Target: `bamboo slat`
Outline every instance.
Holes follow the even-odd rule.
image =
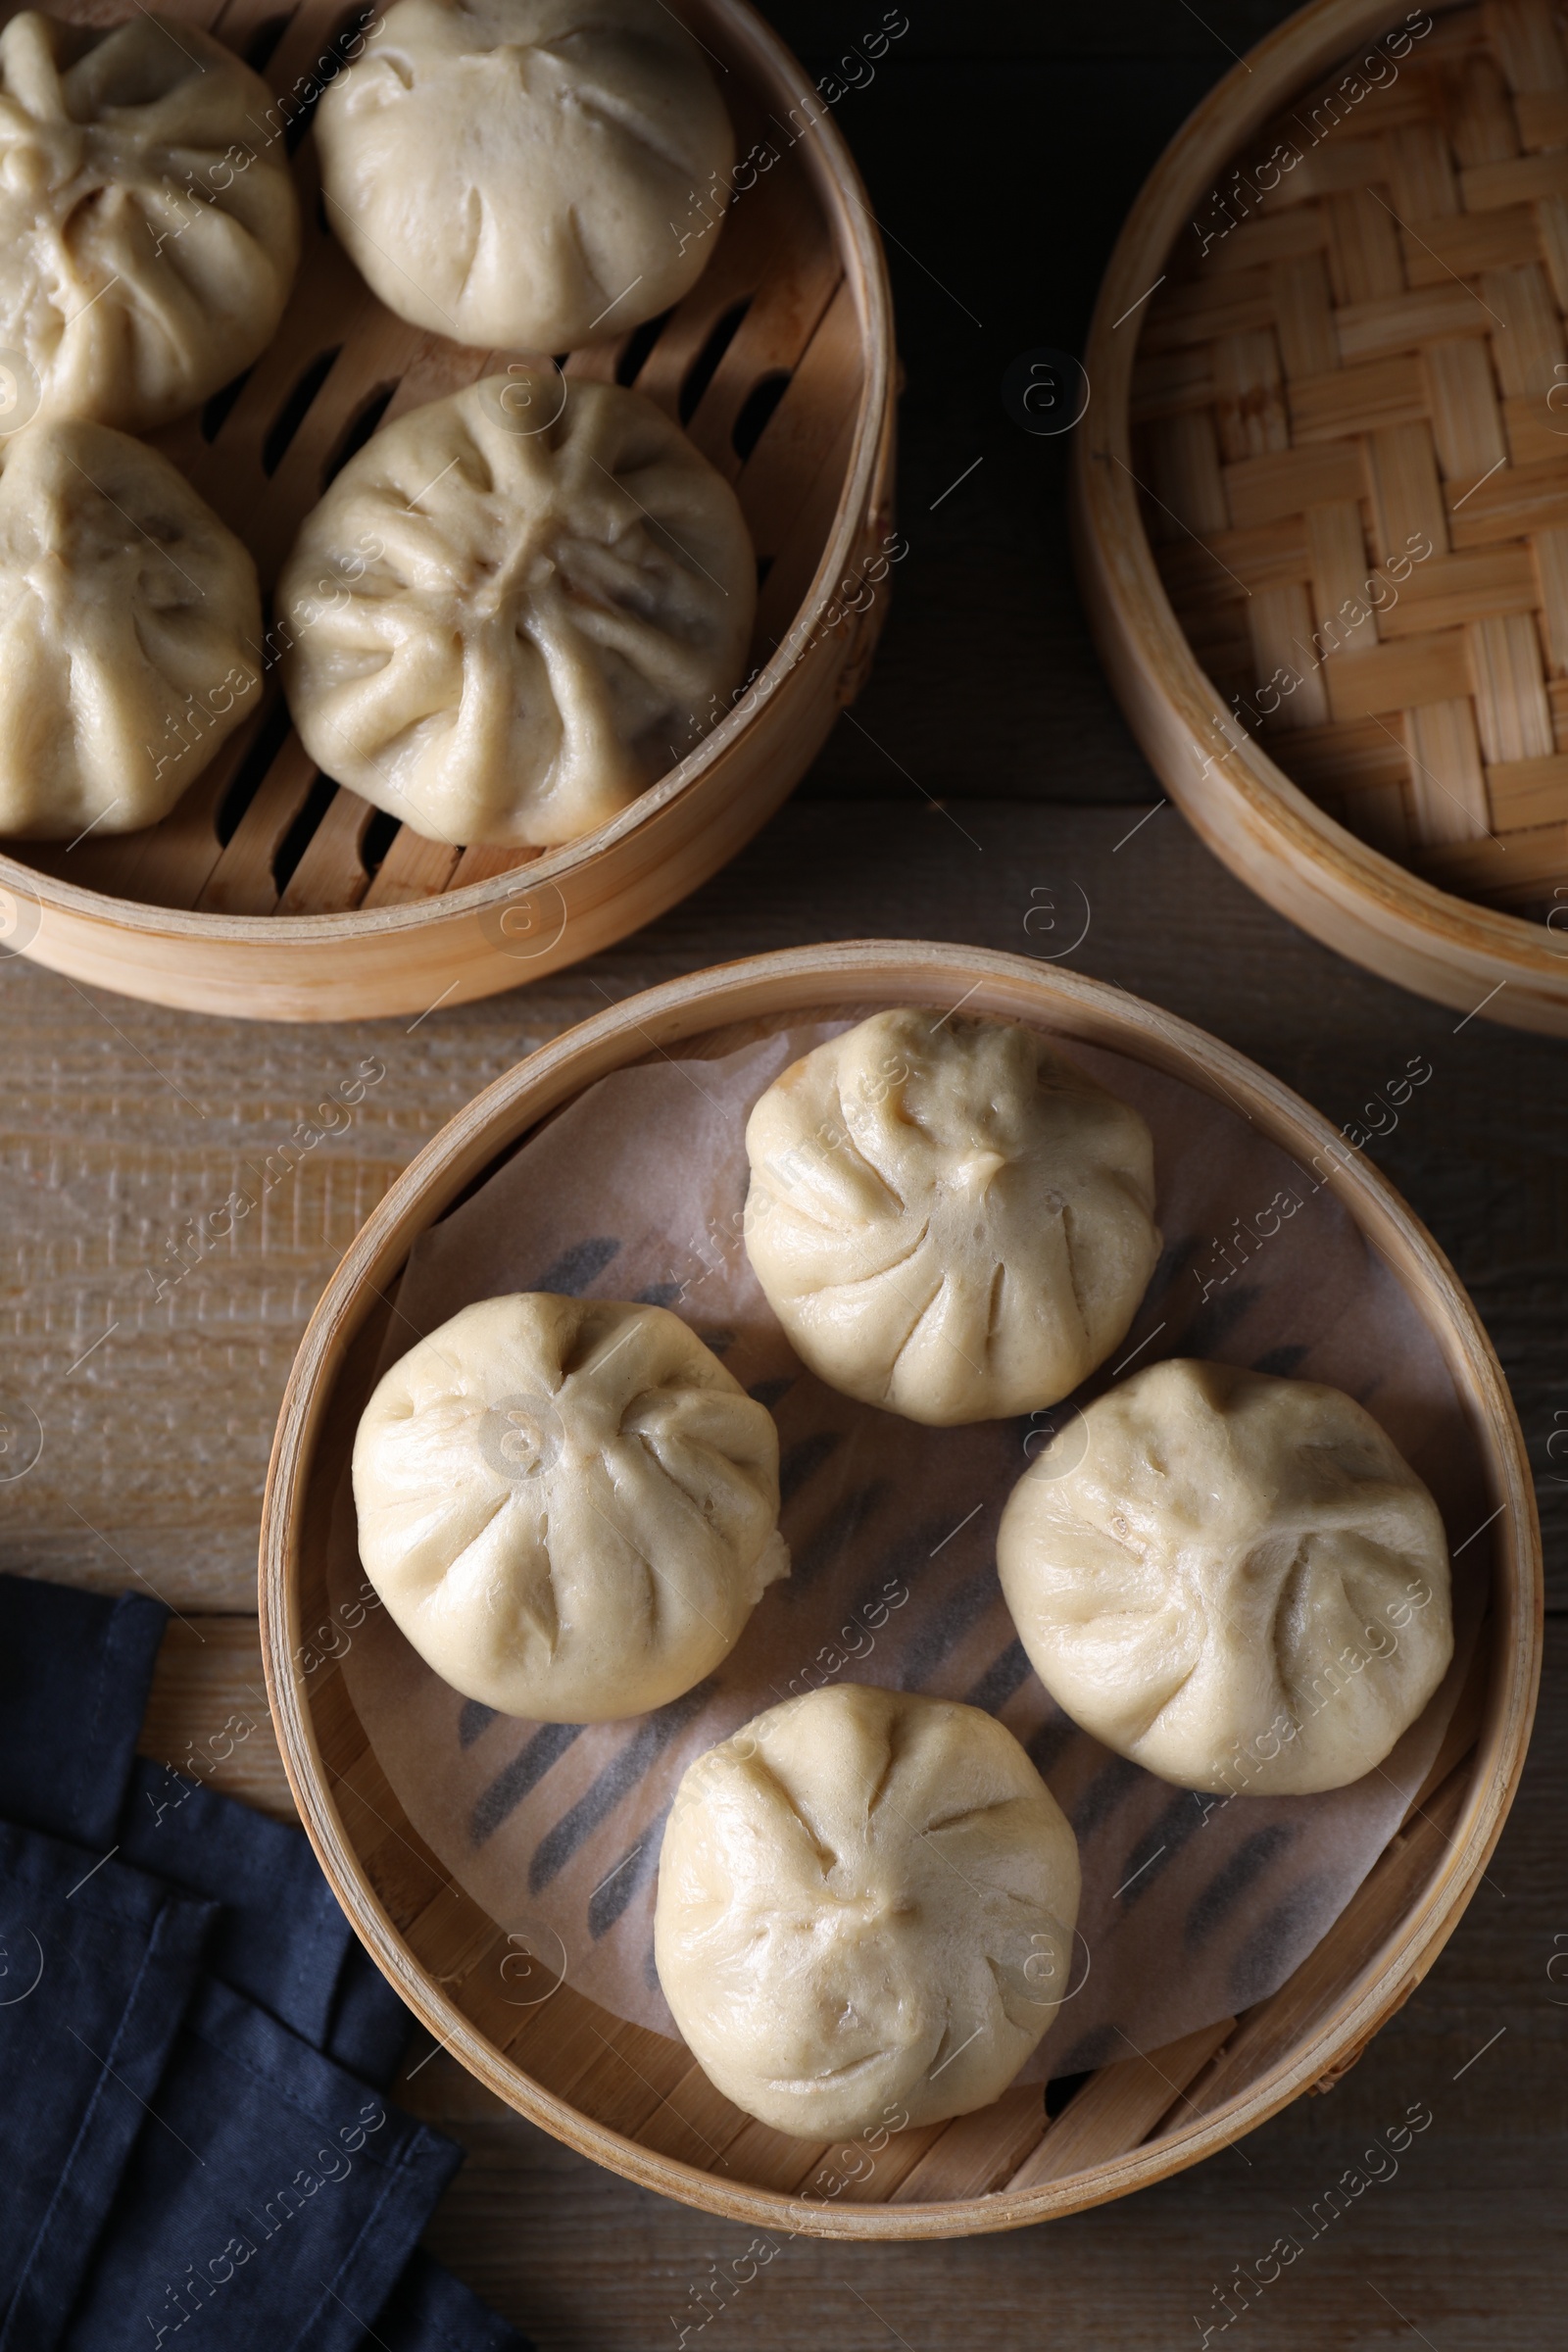
[[[530,1129],[610,1071],[659,1049],[696,1052],[787,1015],[898,1002],[972,1007],[1121,1052],[1220,1094],[1304,1165],[1333,1133],[1278,1082],[1203,1035],[1107,986],[1028,959],[965,949],[875,942],[794,951],[682,978],[614,1005],[515,1066],[438,1134],[371,1215],[327,1287],[290,1377],[268,1484],[262,1543],[263,1639],[274,1722],[304,1824],[357,1931],[432,2034],[488,2087],[572,2145],[647,2186],[767,2230],[844,2236],[920,2237],[1009,2228],[1117,2195],[1222,2146],[1353,2055],[1442,1946],[1489,1855],[1523,1759],[1538,1650],[1539,1548],[1522,1438],[1478,1319],[1444,1261],[1378,1175],[1348,1165],[1339,1196],[1410,1301],[1440,1337],[1502,1509],[1494,1523],[1492,1611],[1474,1687],[1440,1758],[1448,1778],[1418,1806],[1347,1912],[1283,1987],[1245,2014],[1094,2072],[1051,2121],[1041,2088],[1014,2089],[975,2116],[892,2132],[868,2166],[863,2149],[803,2142],[747,2118],[708,2082],[680,2042],[612,2016],[565,1981],[522,2007],[505,1973],[509,1940],[408,1823],[357,1716],[345,1676],[298,1669],[301,1646],[325,1611],[328,1511],[373,1373],[388,1286],[416,1239]],[[1358,762],[1362,800],[1387,791],[1371,721],[1300,730],[1310,756]]]
[[[1510,832],[1552,823],[1568,797],[1568,755],[1556,753],[1487,768],[1486,781],[1493,819],[1500,832]]]
[[[888,570],[873,602],[836,626],[821,621],[842,582],[878,552],[890,528],[895,371],[889,300],[877,231],[835,120],[747,0],[679,0],[678,11],[717,63],[741,156],[771,153],[711,227],[709,267],[671,314],[564,360],[567,378],[633,383],[678,420],[737,489],[764,586],[750,661],[760,676],[745,710],[710,730],[699,712],[669,770],[613,826],[547,853],[563,917],[549,946],[519,961],[504,929],[507,872],[537,855],[433,846],[318,777],[277,706],[271,660],[266,706],[160,825],[70,849],[0,842],[0,886],[40,910],[27,952],[74,976],[191,1008],[315,1019],[410,1011],[505,989],[588,955],[645,922],[710,875],[763,822],[804,771],[863,674],[887,609]],[[462,349],[389,315],[373,297],[323,221],[311,137],[292,155],[304,224],[301,270],[276,338],[244,378],[155,438],[251,551],[268,591],[300,526],[349,454],[387,421],[522,355]],[[266,36],[266,75],[280,94],[323,83],[347,22],[333,0],[170,0],[170,14],[211,23],[240,51]],[[99,22],[102,0],[62,0],[61,13]],[[798,620],[799,644],[778,658]]]
[[[1166,2115],[1181,2109],[1188,2085],[1232,2034],[1236,2020],[1227,2018],[1149,2055],[1134,2054],[1105,2066],[1074,2097],[1007,2184],[1013,2188],[1027,2188],[1081,2173],[1143,2142]]]
[[[1184,228],[1149,311],[1129,388],[1134,447],[1179,485],[1168,503],[1246,591],[1252,689],[1294,664],[1298,682],[1248,719],[1283,770],[1363,841],[1450,888],[1543,921],[1568,869],[1553,862],[1557,820],[1568,819],[1568,781],[1548,688],[1568,667],[1568,81],[1563,28],[1548,0],[1498,0],[1446,13],[1392,84],[1349,111],[1325,99],[1338,77],[1299,93],[1235,156],[1239,172],[1279,141],[1306,150],[1211,255]],[[1150,507],[1144,516],[1168,594],[1196,654],[1251,700],[1234,622],[1216,628],[1217,567],[1166,547],[1171,527]],[[1371,719],[1403,749],[1402,762],[1342,730]],[[1355,10],[1323,0],[1311,16],[1351,24]],[[1300,628],[1299,579],[1307,584],[1316,631]],[[1275,532],[1275,561],[1247,543]],[[1218,448],[1219,483],[1198,457]]]

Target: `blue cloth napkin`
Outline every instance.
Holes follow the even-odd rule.
[[[7,2227],[0,2234],[0,2352],[122,2352],[140,2343],[242,2352],[528,2352],[516,2333],[416,2247],[428,2216],[463,2158],[457,2145],[389,2106],[384,2096],[408,2037],[409,2016],[352,1936],[301,1834],[136,1756],[135,1747],[167,1611],[135,1594],[110,1599],[0,1576],[0,2164]]]

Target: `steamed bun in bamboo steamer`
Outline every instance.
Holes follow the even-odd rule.
[[[254,363],[277,328],[298,262],[301,224],[280,122],[267,85],[227,48],[185,19],[172,23],[146,11],[104,32],[26,11],[12,17],[0,33],[0,344],[6,371],[5,424],[24,423],[30,414],[85,416],[140,432],[187,413]]]
[[[756,606],[756,561],[735,493],[669,417],[637,393],[518,366],[387,424],[346,465],[304,523],[277,585],[277,608],[290,643],[282,668],[291,713],[307,749],[324,771],[426,837],[454,844],[541,847],[569,841],[613,817],[684,754],[743,673]]]
[[[731,1650],[765,1586],[788,1573],[788,1554],[778,1533],[778,1437],[772,1419],[679,1318],[662,1307],[520,1293],[472,1303],[411,1349],[381,1379],[361,1419],[352,1462],[362,1562],[395,1622],[433,1670],[463,1694],[511,1715],[569,1723],[612,1719],[651,1710],[690,1690]]]
[[[998,1534],[1002,1585],[1023,1645],[1040,1679],[1067,1714],[1106,1745],[1175,1785],[1239,1794],[1301,1794],[1348,1785],[1381,1764],[1435,1691],[1452,1657],[1449,1562],[1443,1524],[1433,1497],[1365,1408],[1335,1388],[1179,1358],[1149,1367],[1101,1396],[1040,1455],[1012,1492]]]
[[[162,454],[123,433],[80,417],[36,422],[0,443],[0,835],[71,841],[88,829],[108,835],[150,825],[167,813],[238,723],[259,706],[262,612],[256,569],[248,552]]]
[[[847,1685],[773,1707],[687,1768],[663,1836],[656,1911],[656,1958],[661,1984],[682,2034],[715,2086],[746,2112],[777,2130],[819,2141],[902,2121],[917,2126],[982,2108],[1001,2094],[1039,2042],[1069,1986],[1081,1877],[1074,1834],[1018,1741],[989,1714],[963,1704],[882,1689]]]
[[[744,1229],[751,1262],[797,1353],[829,1386],[922,1423],[953,1424],[1032,1412],[1062,1399],[1124,1337],[1157,1259],[1152,1136],[1141,1115],[1056,1053],[1037,1031],[998,1021],[903,1008],[880,1013],[815,1049],[774,1082],[755,1104],[746,1133],[752,1174]]]
[[[698,278],[710,248],[691,228],[697,193],[728,174],[736,152],[729,119],[702,49],[661,0],[399,0],[376,24],[361,57],[326,88],[315,123],[330,223],[368,282],[389,309],[416,325],[472,346],[564,354],[669,310]]]

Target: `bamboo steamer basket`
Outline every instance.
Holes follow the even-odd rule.
[[[614,820],[553,851],[450,849],[423,839],[318,773],[292,731],[272,668],[259,706],[158,826],[75,845],[0,843],[0,952],[18,950],[71,977],[185,1009],[302,1020],[414,1013],[508,989],[591,955],[650,920],[706,880],[740,849],[793,789],[865,674],[888,596],[896,375],[887,273],[875,226],[841,130],[802,70],[745,0],[679,0],[677,12],[713,58],[743,158],[760,141],[778,157],[734,201],[720,230],[711,191],[693,191],[691,233],[712,236],[711,258],[695,287],[665,318],[565,359],[566,379],[630,383],[672,415],[737,490],[759,555],[760,604],[751,659],[762,674],[710,732]],[[323,224],[312,140],[293,154],[306,232],[299,277],[277,336],[249,374],[155,440],[251,548],[268,590],[302,521],[340,466],[381,422],[505,367],[514,354],[467,350],[398,320],[376,301]],[[206,25],[256,66],[305,123],[332,51],[365,18],[338,0],[159,0],[169,15]],[[50,0],[60,14],[94,23],[124,13],[94,0]]]
[[[1534,1030],[1568,1035],[1568,21],[1551,0],[1496,0],[1391,21],[1385,0],[1316,0],[1241,60],[1181,129],[1139,197],[1106,270],[1085,357],[1093,400],[1075,451],[1072,501],[1081,584],[1102,655],[1136,735],[1174,800],[1217,857],[1278,910],[1359,963],[1456,1009]]]
[[[500,2098],[583,2153],[644,2186],[767,2230],[861,2238],[927,2238],[1010,2229],[1110,2200],[1202,2159],[1310,2088],[1327,2088],[1419,1983],[1453,1930],[1490,1855],[1517,1785],[1533,1711],[1542,1639],[1542,1557],[1525,1446],[1502,1376],[1476,1312],[1433,1242],[1379,1174],[1359,1158],[1333,1179],[1339,1198],[1437,1337],[1466,1412],[1496,1514],[1477,1541],[1491,1545],[1491,1604],[1466,1690],[1440,1753],[1401,1827],[1335,1926],[1280,1990],[1242,2015],[1094,2074],[1053,2117],[1040,2087],[1010,2089],[986,2111],[892,2138],[863,2181],[843,2180],[831,2150],[764,2129],[722,2100],[679,2042],[613,2017],[564,1983],[538,2007],[508,2004],[508,1941],[490,1914],[459,1888],[409,1822],[370,1745],[339,1665],[315,1658],[307,1676],[292,1663],[326,1608],[325,1550],[331,1504],[370,1386],[397,1278],[416,1240],[534,1128],[607,1073],[661,1054],[721,1052],[756,1025],[907,1003],[1005,1016],[1135,1057],[1237,1107],[1303,1163],[1338,1141],[1335,1130],[1268,1074],[1190,1025],[1110,986],[1010,955],[926,944],[869,942],[780,952],[681,978],[619,1004],[526,1057],[454,1118],[399,1178],[344,1257],[310,1325],[288,1382],[269,1474],[261,1546],[261,1616],[270,1705],[301,1818],[353,1927],[404,1999],[440,2042]]]

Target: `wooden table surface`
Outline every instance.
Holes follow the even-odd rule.
[[[707,2332],[770,2347],[1179,2346],[1220,2333],[1214,2290],[1260,2256],[1415,2101],[1434,2123],[1234,2326],[1256,2345],[1534,2349],[1563,2337],[1556,2257],[1568,2172],[1568,1655],[1564,1557],[1568,1388],[1568,1049],[1432,1007],[1339,961],[1250,900],[1164,807],[1095,667],[1072,588],[1061,514],[1062,445],[1022,433],[1000,398],[1006,364],[1040,345],[1075,350],[1115,222],[1165,136],[1228,59],[1284,13],[1270,6],[1126,0],[1097,14],[1000,0],[984,11],[908,0],[909,29],[839,110],[889,237],[906,366],[901,519],[911,543],[877,673],[797,798],[726,875],[620,949],[543,985],[419,1021],[296,1028],[207,1020],[86,991],[19,960],[0,963],[6,1349],[0,1383],[43,1427],[37,1466],[0,1493],[0,1566],[112,1590],[138,1584],[180,1612],[166,1641],[143,1746],[167,1762],[202,1755],[232,1710],[252,1725],[217,1784],[282,1814],[290,1805],[262,1698],[254,1605],[258,1511],[271,1429],[290,1358],[315,1298],[357,1224],[416,1148],[469,1096],[526,1051],[613,999],[679,972],[771,946],[864,934],[943,938],[1051,956],[1171,1006],[1269,1066],[1338,1121],[1417,1052],[1435,1075],[1377,1155],[1460,1268],[1500,1349],[1537,1468],[1548,1548],[1547,1675],[1526,1781],[1487,1883],[1426,1984],[1333,2094],[1302,2100],[1233,2151],[1132,2200],[1012,2236],[883,2249],[796,2241]],[[430,2230],[430,2246],[543,2346],[643,2351],[673,2342],[692,2288],[750,2234],[626,2186],[505,2112],[442,2055],[420,2069],[405,2099],[471,2149]],[[369,1055],[386,1066],[354,1114],[232,1237],[158,1297],[186,1226]],[[818,71],[883,11],[776,0],[768,13]]]

